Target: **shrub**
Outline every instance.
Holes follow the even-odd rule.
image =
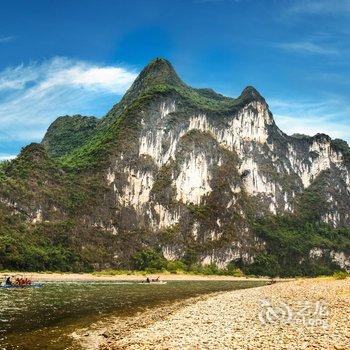
[[[248,274],[256,275],[261,276],[266,276],[275,277],[279,275],[280,270],[280,266],[276,257],[273,255],[268,254],[264,253],[259,253],[255,258],[254,263],[250,265],[245,269]]]
[[[212,263],[212,264],[201,266],[198,267],[198,271],[200,274],[209,275],[215,275],[222,274],[223,271],[220,271],[216,265]]]
[[[181,261],[168,261],[167,264],[166,268],[169,272],[173,273],[182,272],[186,270],[186,268],[185,264]]]
[[[166,260],[161,253],[151,249],[145,249],[133,255],[132,260],[132,267],[137,270],[144,270],[150,272],[154,272],[165,269],[167,265],[167,261]]]
[[[226,273],[229,275],[239,277],[243,276],[243,272],[242,272],[241,268],[243,265],[240,260],[236,261],[232,261],[227,265],[226,269]]]
[[[348,277],[348,273],[343,271],[337,271],[333,273],[333,277],[338,280],[346,279]]]

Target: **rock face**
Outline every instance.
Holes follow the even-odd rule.
[[[32,198],[30,202],[32,223],[72,218],[87,228],[94,228],[114,237],[114,262],[120,263],[140,247],[151,246],[161,249],[166,259],[180,259],[195,250],[196,260],[204,264],[213,263],[223,268],[232,260],[251,265],[256,255],[266,250],[267,240],[254,231],[253,221],[273,215],[302,215],[312,211],[312,221],[323,222],[334,228],[350,227],[350,173],[349,150],[346,143],[321,134],[312,137],[288,136],[277,127],[266,101],[253,87],[247,87],[237,99],[230,99],[207,89],[194,89],[187,86],[179,79],[169,62],[158,58],[145,68],[121,101],[101,120],[79,116],[59,118],[49,129],[42,144],[61,170],[63,178],[85,178],[87,197],[95,197],[88,207],[71,213],[57,198],[43,199]],[[340,257],[342,267],[348,266],[349,250],[329,249],[328,256],[335,264]],[[314,260],[328,254],[321,246],[323,254],[314,254],[315,250],[310,252],[309,258]],[[2,202],[17,201],[16,195],[3,195]],[[76,131],[77,139],[68,138],[71,129]],[[93,187],[91,178],[98,184]],[[92,195],[92,187],[97,194]]]

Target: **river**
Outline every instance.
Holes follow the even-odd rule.
[[[209,293],[259,286],[266,282],[254,281],[176,281],[161,285],[150,285],[131,282],[85,282],[73,283],[65,282],[45,283],[43,288],[35,289],[0,289],[0,350],[7,350],[17,349],[26,350],[42,349],[53,350],[74,349],[72,338],[68,335],[77,329],[88,326],[94,322],[108,316],[119,316],[131,315],[148,307],[155,307],[161,304]]]

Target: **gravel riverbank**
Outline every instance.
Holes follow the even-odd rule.
[[[305,279],[279,283],[263,287],[220,293],[210,296],[198,298],[161,311],[154,310],[147,316],[140,315],[129,320],[125,319],[123,328],[117,321],[104,330],[102,345],[101,335],[94,345],[104,350],[137,349],[235,349],[253,350],[262,349],[266,350],[273,349],[317,349],[350,350],[350,279],[336,280],[328,278]]]

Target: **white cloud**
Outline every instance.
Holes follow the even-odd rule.
[[[340,52],[336,49],[324,46],[325,45],[316,44],[312,42],[307,41],[303,41],[301,42],[290,42],[277,44],[277,48],[278,47],[285,50],[290,51],[301,53],[311,54],[328,55],[336,55]]]
[[[91,114],[99,110],[106,112],[109,107],[102,103],[107,99],[116,102],[119,96],[123,94],[136,77],[136,73],[120,66],[103,66],[87,62],[58,57],[39,63],[23,64],[16,67],[10,67],[0,72],[0,142],[23,141],[23,143],[40,140],[51,122],[60,115],[81,113],[86,114]]]
[[[296,133],[306,134],[312,136],[318,133],[323,133],[327,134],[333,138],[341,138],[350,141],[350,134],[349,111],[346,107],[345,109],[343,101],[333,98],[321,102],[305,101],[292,101],[271,99],[269,104],[274,116],[276,123],[282,131],[290,135]]]
[[[99,66],[81,61],[76,61],[65,58],[58,57],[40,64],[36,63],[14,67],[9,67],[0,73],[0,89],[22,89],[26,87],[29,82],[35,85],[30,91],[40,92],[53,87],[79,87],[87,89],[98,90],[119,94],[123,94],[125,90],[135,78],[135,73],[121,67],[105,66]]]

